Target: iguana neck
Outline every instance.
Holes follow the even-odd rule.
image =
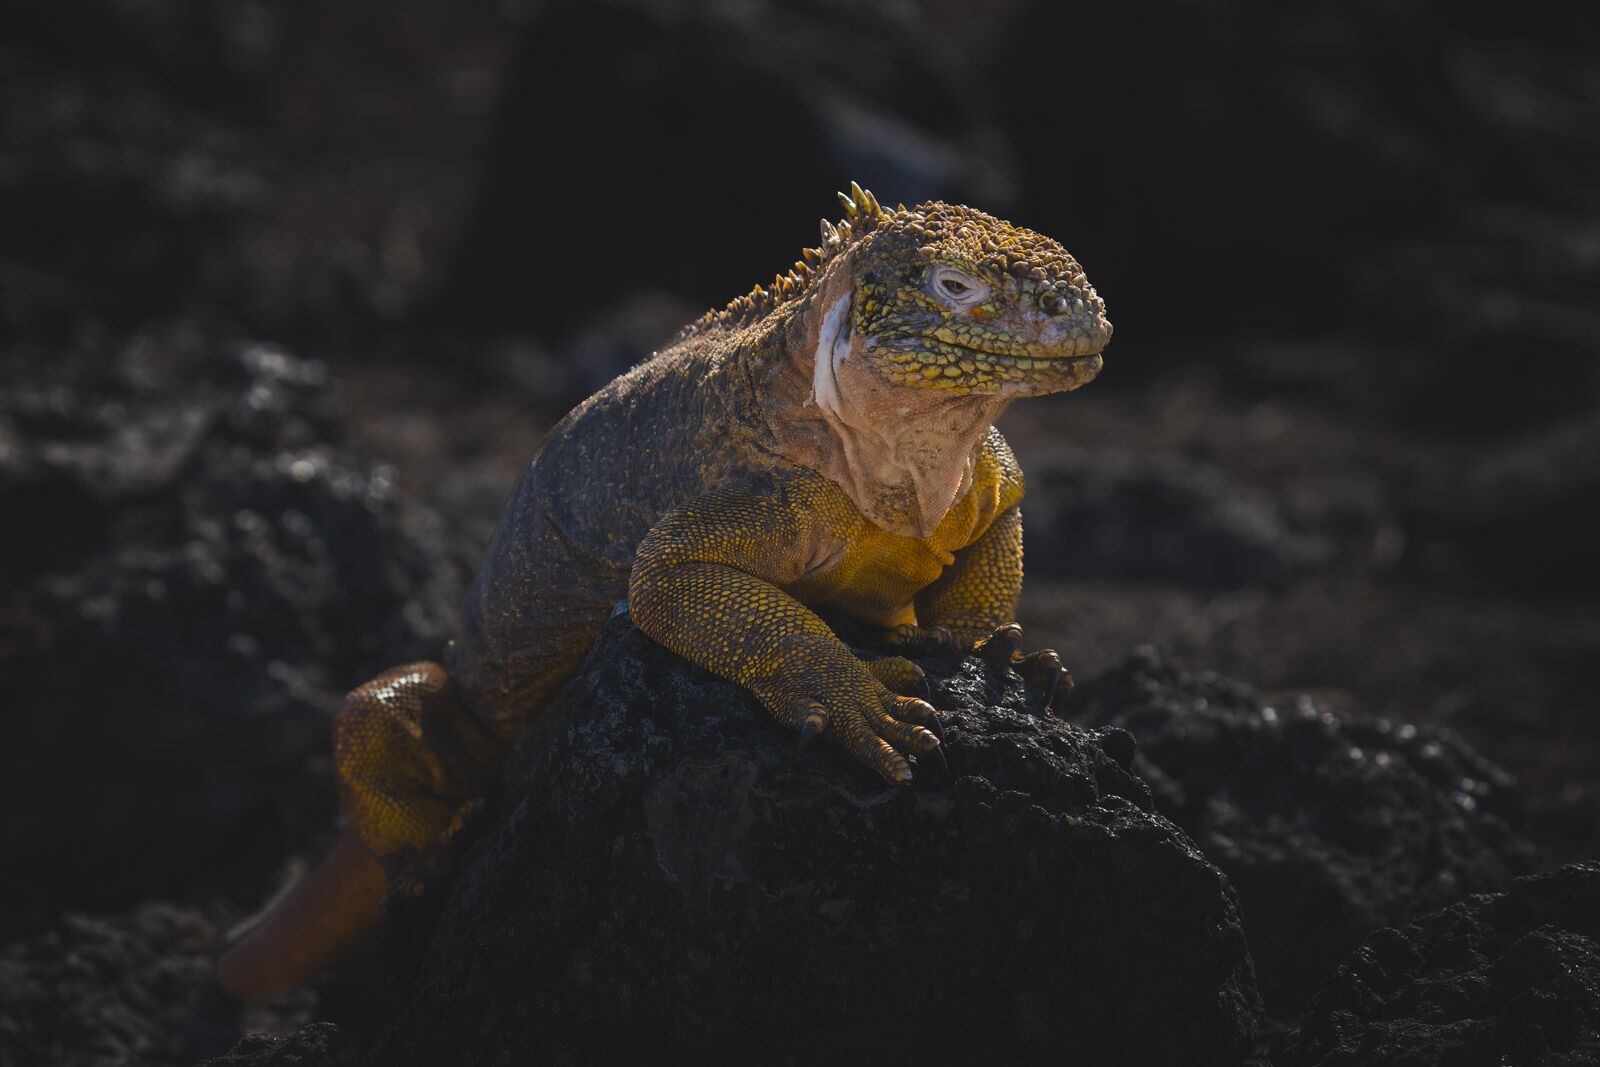
[[[777,452],[789,461],[816,470],[841,486],[864,516],[886,530],[912,537],[928,537],[971,486],[974,466],[990,427],[1010,401],[991,395],[951,396],[943,392],[892,385],[870,370],[862,358],[863,340],[850,330],[850,273],[839,270],[840,284],[825,285],[816,300],[766,339],[783,350],[765,364],[770,374],[761,385],[763,417]]]

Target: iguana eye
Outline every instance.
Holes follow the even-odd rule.
[[[971,275],[951,267],[941,266],[935,268],[929,279],[929,287],[933,294],[947,304],[958,309],[972,306],[983,301],[988,296],[989,286]]]

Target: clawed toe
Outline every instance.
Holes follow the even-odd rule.
[[[925,700],[931,696],[931,689],[923,669],[904,656],[888,656],[866,662],[867,670],[892,692]]]
[[[998,629],[974,651],[996,668],[1003,668],[1010,665],[1020,649],[1022,641],[1022,630],[1018,624],[1011,624]]]
[[[1041,693],[1040,706],[1053,712],[1058,700],[1062,700],[1075,686],[1074,680],[1069,670],[1063,666],[1055,650],[1045,649],[1019,658],[1013,665],[1018,674],[1026,681],[1037,687]]]
[[[826,729],[828,722],[827,711],[819,706],[814,705],[801,716],[798,726],[798,746],[804,749],[818,735]]]
[[[1046,649],[1027,654],[1021,653],[1022,631],[1018,624],[1010,624],[999,629],[988,639],[978,645],[974,651],[996,669],[1010,668],[1040,691],[1040,707],[1053,712],[1057,701],[1073,689],[1074,681],[1069,670],[1064,667],[1057,652]]]
[[[1049,659],[1053,661],[1053,665],[1047,665],[1041,688],[1041,703],[1048,708],[1052,707],[1061,683],[1061,676],[1064,670],[1059,661],[1059,657],[1050,651]]]

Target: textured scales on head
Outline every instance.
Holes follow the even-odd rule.
[[[815,291],[829,268],[848,255],[854,278],[850,333],[864,341],[863,357],[876,373],[890,382],[958,394],[1033,395],[1077,388],[1101,370],[1100,354],[1113,333],[1103,305],[1075,258],[1052,239],[965,206],[937,202],[886,210],[871,193],[852,181],[849,193],[838,194],[846,215],[839,223],[822,220],[820,245],[806,249],[790,271],[693,323],[681,337],[751,326]]]

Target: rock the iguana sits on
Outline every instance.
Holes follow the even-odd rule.
[[[911,780],[918,757],[940,759],[937,719],[919,669],[904,656],[861,662],[812,609],[843,612],[909,655],[971,647],[1012,662],[1052,694],[1063,672],[1053,651],[1022,656],[1013,615],[1022,583],[1021,471],[993,422],[1015,398],[1073,390],[1097,376],[1112,327],[1077,261],[1055,241],[967,207],[935,202],[890,211],[853,183],[841,223],[822,222],[822,241],[787,273],[688,326],[675,341],[583,402],[553,430],[515,488],[466,602],[461,629],[444,662],[399,666],[352,691],[335,720],[335,756],[345,814],[354,829],[304,883],[219,960],[219,981],[238,996],[256,997],[299,982],[340,954],[374,922],[386,883],[448,838],[459,814],[495,784],[508,743],[524,730],[549,731],[540,713],[581,662],[618,600],[626,598],[641,630],[685,658],[748,689],[783,727],[837,743],[891,784]]]

